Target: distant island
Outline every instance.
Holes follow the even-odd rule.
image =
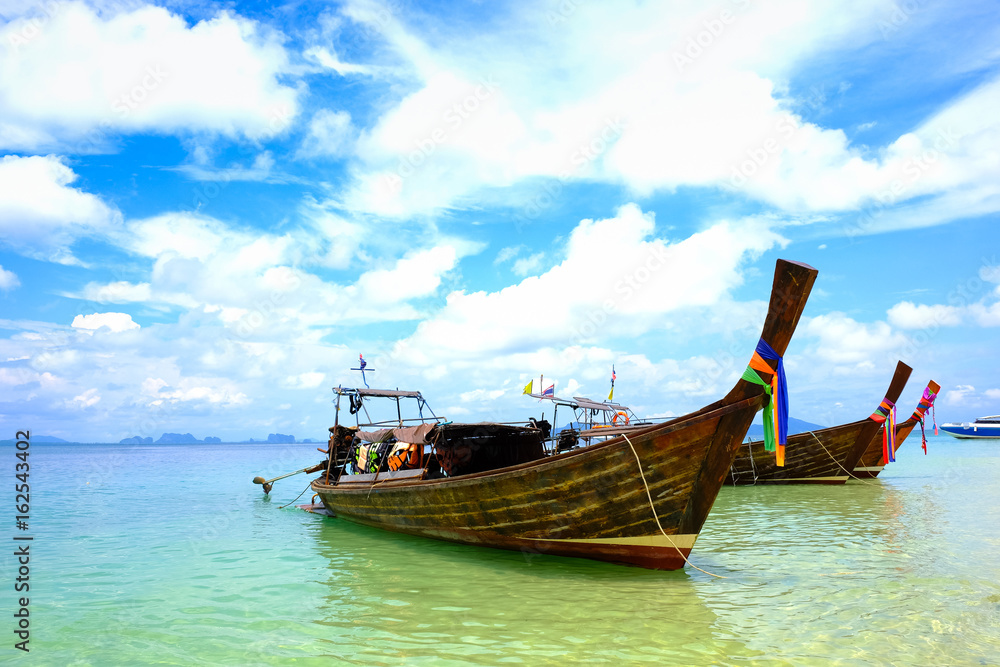
[[[30,442],[35,443],[68,443],[71,442],[57,437],[44,435],[30,435]],[[11,439],[7,439],[3,440],[0,440],[3,443],[13,443],[17,441]]]
[[[208,436],[202,439],[198,439],[191,434],[163,433],[156,441],[151,437],[134,436],[122,439],[118,444],[135,445],[179,444],[311,444],[321,443],[325,441],[306,438],[299,440],[294,436],[277,433],[269,434],[267,439],[257,440],[252,438],[241,441],[227,441],[215,436]],[[109,444],[100,442],[82,443],[78,441],[71,441],[53,436],[31,434],[30,443],[71,444]],[[0,445],[15,444],[15,439],[0,439]]]
[[[224,442],[220,437],[208,436],[202,439],[198,439],[190,433],[181,434],[175,433],[163,433],[155,442],[152,437],[146,437],[134,436],[120,440],[118,444],[215,444]],[[277,433],[273,433],[268,435],[266,440],[256,440],[252,438],[244,441],[237,441],[237,444],[258,444],[262,443],[273,444],[315,443],[319,441],[308,438],[298,441],[295,436]]]
[[[788,417],[788,435],[789,435],[822,429],[826,427],[795,418]],[[754,424],[750,426],[747,437],[755,439],[763,439],[764,435],[763,425]]]

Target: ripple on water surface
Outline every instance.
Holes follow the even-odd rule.
[[[656,572],[592,562],[462,546],[393,534],[278,506],[291,501],[306,483],[300,477],[280,482],[270,500],[248,481],[257,474],[277,474],[313,461],[314,446],[286,447],[236,445],[151,447],[45,445],[33,448],[32,657],[45,664],[319,664],[389,665],[622,663],[771,665],[882,664],[961,665],[998,664],[1000,613],[1000,495],[997,451],[932,439],[931,457],[908,451],[877,480],[838,487],[756,487],[723,489],[692,555],[694,563],[724,580],[693,570]]]

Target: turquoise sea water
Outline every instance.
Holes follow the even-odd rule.
[[[377,665],[619,664],[698,665],[1000,665],[1000,442],[965,442],[933,437],[926,457],[913,436],[880,479],[837,487],[724,488],[693,553],[692,562],[722,579],[693,570],[658,572],[577,560],[468,547],[382,532],[282,506],[307,485],[303,475],[278,482],[269,500],[249,481],[256,475],[274,476],[321,460],[313,445],[199,445],[153,446],[32,444],[31,451],[31,653],[13,650],[14,558],[3,556],[3,659],[34,665],[226,664]],[[5,484],[2,539],[13,545],[13,484]],[[0,449],[0,470],[14,477],[14,448]]]

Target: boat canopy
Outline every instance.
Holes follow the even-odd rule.
[[[356,434],[362,441],[373,443],[382,443],[394,439],[398,442],[416,444],[423,444],[427,441],[427,437],[435,427],[436,423],[424,423],[416,426],[408,427],[387,428],[370,431],[358,430]]]
[[[606,412],[613,412],[626,411],[626,407],[619,404],[604,402],[600,403],[584,397],[574,397],[574,400],[578,408],[583,409],[598,410]]]
[[[549,401],[555,404],[576,409],[578,404],[574,400],[566,399],[554,396],[529,393],[528,396],[536,399]]]
[[[336,387],[333,391],[339,395],[357,395],[365,397],[411,398],[422,398],[420,391],[411,391],[380,389],[362,388],[354,388]]]
[[[339,386],[333,388],[336,406],[335,427],[341,424],[340,413],[342,398],[346,397],[349,401],[350,414],[356,416],[356,429],[361,430],[366,428],[372,433],[387,428],[404,428],[407,422],[439,422],[444,420],[436,416],[420,392],[395,389],[361,388],[351,388]],[[365,404],[369,398],[386,398],[391,403],[395,403],[395,415],[387,419],[373,420]],[[415,399],[418,417],[404,418],[402,406],[404,399]],[[430,417],[424,417],[424,410],[430,411]],[[366,417],[362,424],[361,413]],[[376,439],[371,442],[382,442]]]
[[[547,400],[557,405],[578,409],[597,410],[612,413],[622,411],[627,411],[626,406],[614,403],[606,402],[600,402],[584,397],[575,397],[568,399],[552,396],[545,396],[538,394],[528,394],[528,396],[541,400]]]

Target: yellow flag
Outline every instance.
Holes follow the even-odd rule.
[[[532,380],[524,387],[523,394],[529,394],[529,396],[532,392],[533,384],[533,380]]]
[[[612,401],[613,399],[613,385],[609,394],[608,401]]]

